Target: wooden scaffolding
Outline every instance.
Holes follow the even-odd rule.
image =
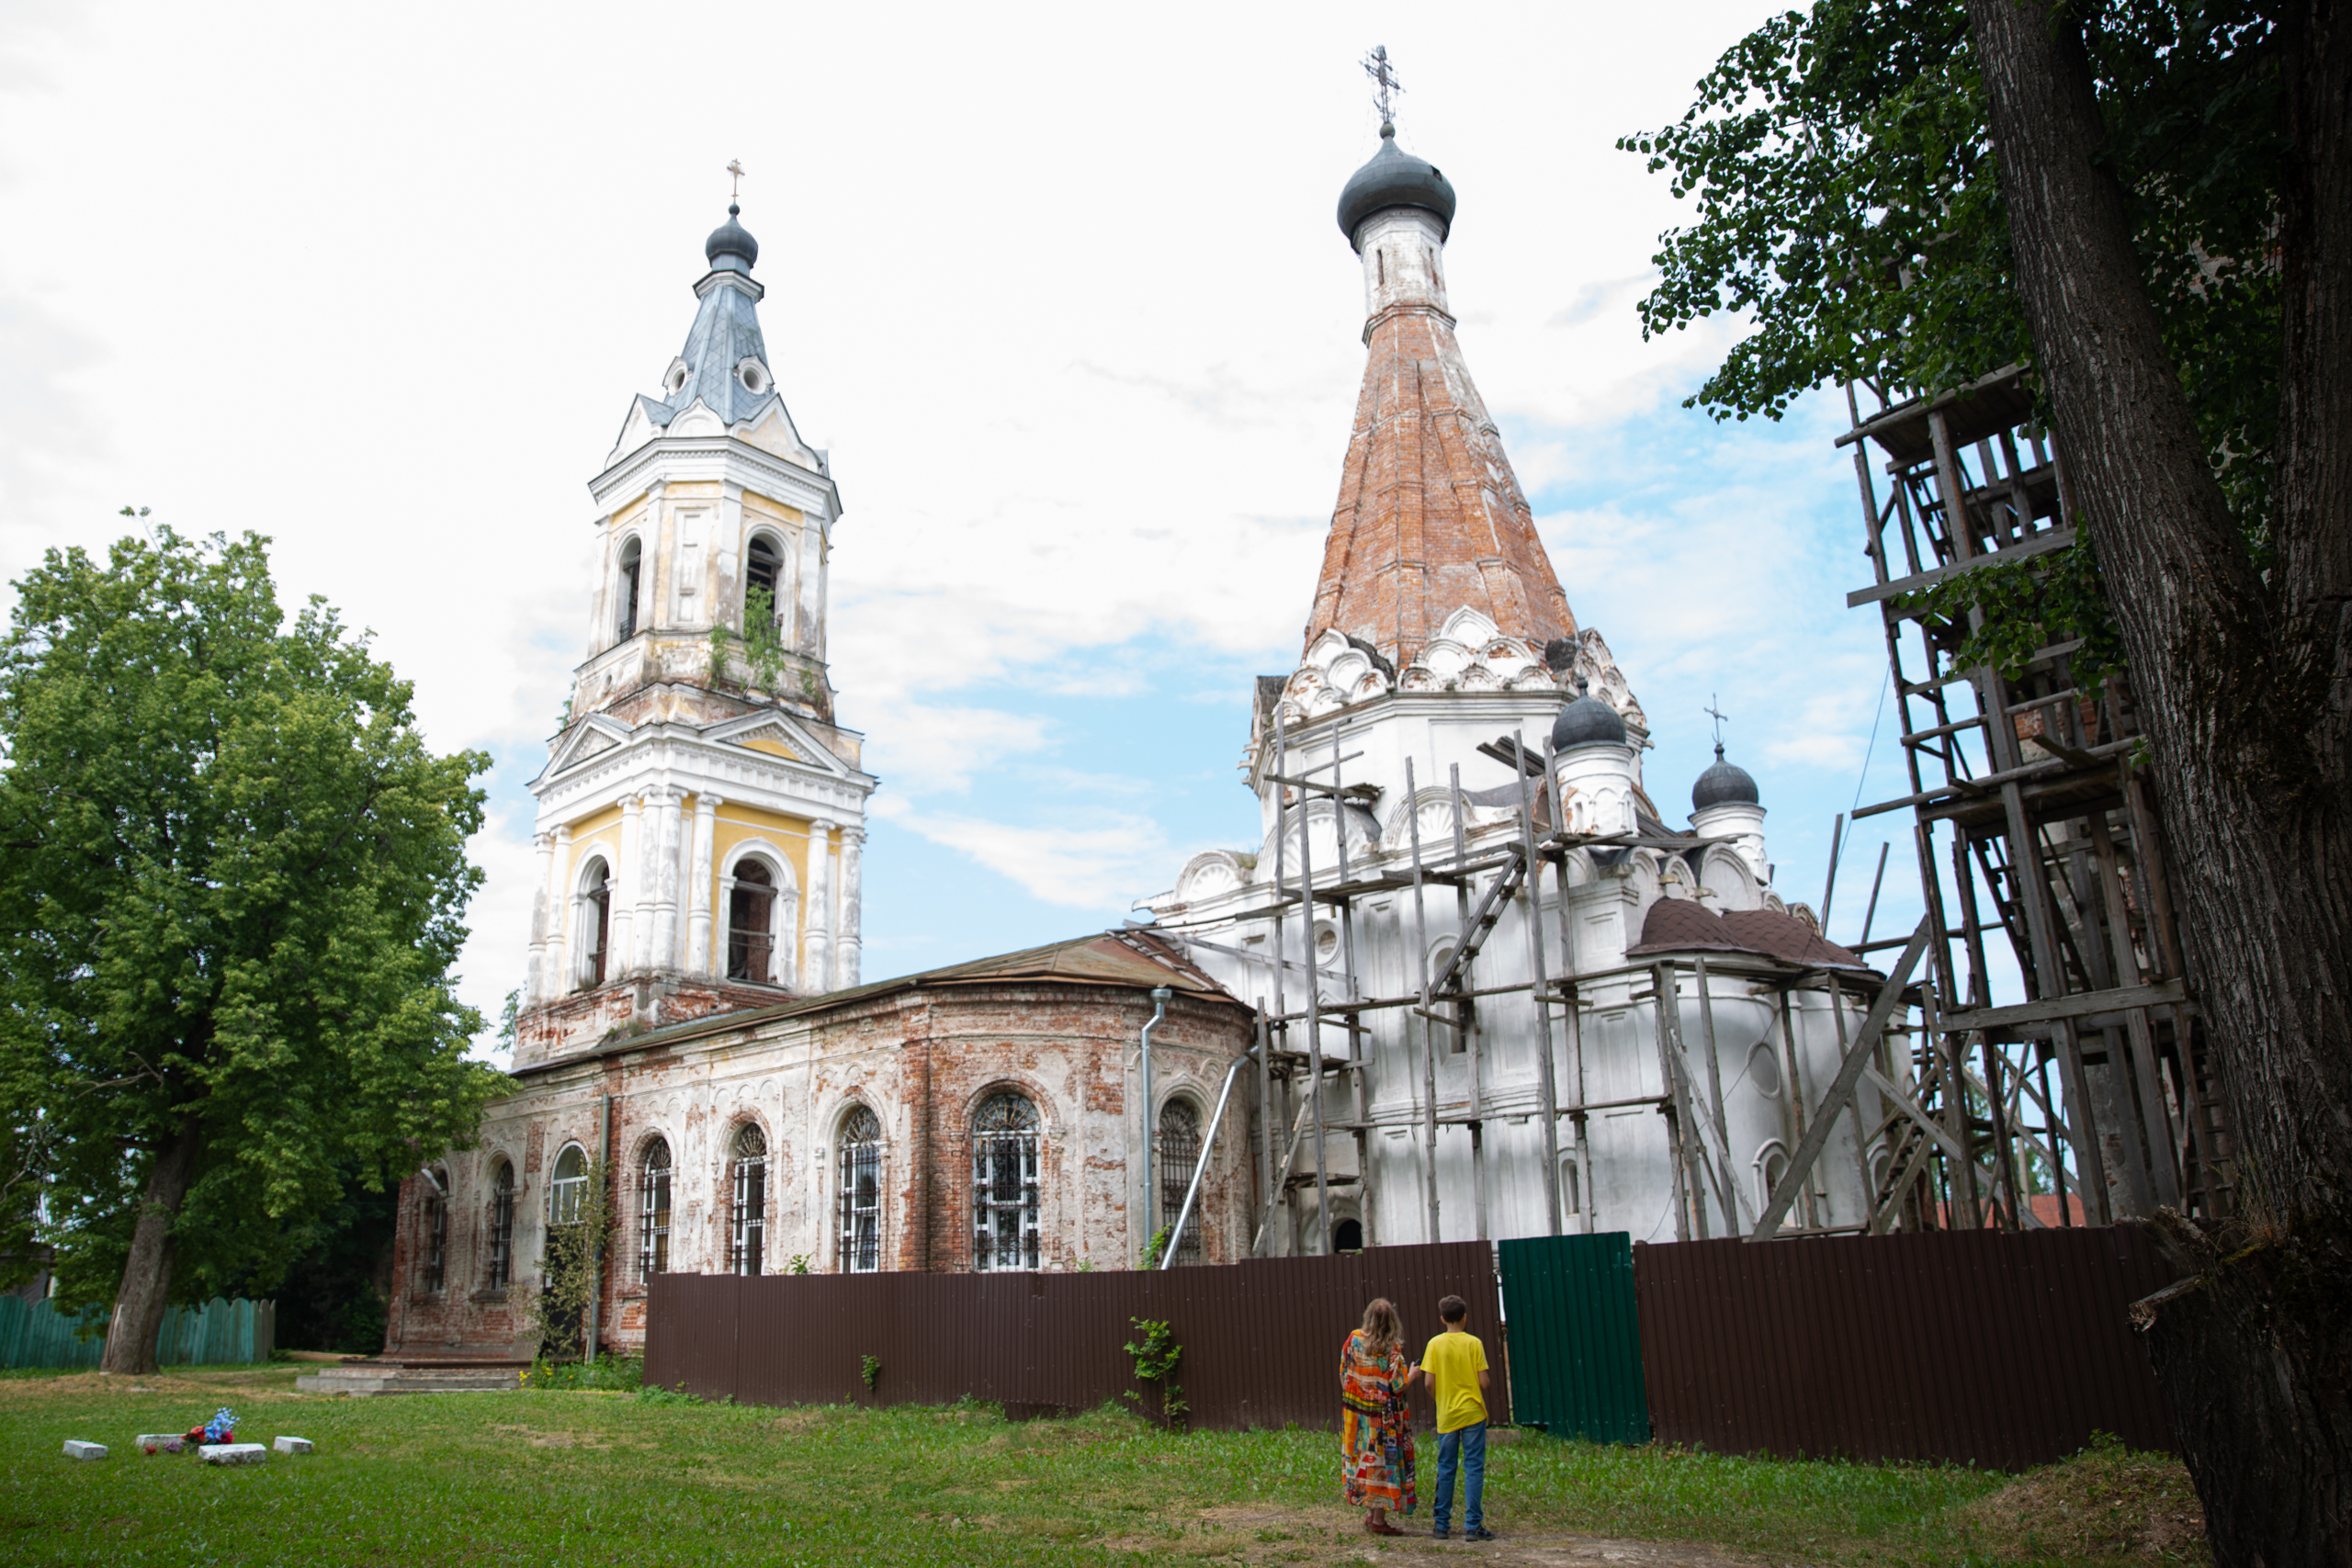
[[[1909,809],[1923,896],[1926,970],[1910,998],[1922,1010],[1909,1099],[1880,1094],[1884,1112],[1874,1134],[1874,1229],[2107,1224],[2167,1208],[2214,1217],[2232,1210],[2233,1145],[2198,1010],[2185,994],[2176,897],[2162,829],[2143,767],[2144,743],[2128,678],[2076,671],[2079,639],[2035,649],[2012,672],[1960,660],[1984,613],[1940,614],[1927,591],[1968,573],[2011,570],[2011,590],[2041,581],[2078,536],[2072,484],[2015,367],[1942,397],[1899,401],[1864,418],[1849,388],[1852,428],[1838,440],[1852,451],[1875,581],[1848,598],[1881,612],[1909,793],[1858,810],[1856,818]],[[1996,975],[2011,964],[2023,1002],[1995,1005]],[[1862,950],[1910,947],[1899,937]]]

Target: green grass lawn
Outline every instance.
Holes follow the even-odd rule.
[[[1338,1499],[1334,1439],[1324,1432],[1166,1435],[1119,1413],[1011,1425],[990,1407],[775,1410],[574,1391],[345,1399],[293,1393],[294,1367],[169,1371],[148,1380],[61,1374],[1,1379],[0,1538],[12,1562],[443,1564],[447,1563],[1085,1563],[1152,1561],[1337,1562],[1473,1554],[1505,1562],[1560,1561],[1572,1535],[1700,1543],[1770,1562],[1913,1564],[2164,1560],[2055,1555],[1984,1505],[2016,1478],[1973,1471],[1744,1460],[1554,1441],[1531,1433],[1498,1432],[1489,1454],[1488,1522],[1506,1538],[1493,1549],[1368,1540]],[[299,1434],[318,1443],[318,1454],[234,1469],[136,1452],[130,1440],[140,1430],[183,1430],[225,1403],[239,1412],[241,1441]],[[107,1443],[107,1461],[75,1463],[60,1453],[69,1437]],[[1434,1444],[1422,1454],[1425,1531]]]

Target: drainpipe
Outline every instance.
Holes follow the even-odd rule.
[[[1143,1123],[1143,1210],[1146,1216],[1143,1235],[1143,1256],[1148,1259],[1152,1234],[1149,1222],[1154,1207],[1153,1077],[1151,1049],[1152,1032],[1165,1020],[1167,1004],[1173,993],[1170,987],[1159,987],[1149,991],[1155,1007],[1152,1018],[1143,1025],[1140,1041]]]
[[[603,1270],[603,1235],[592,1236],[591,1275],[592,1293],[587,1308],[588,1317],[586,1343],[584,1348],[585,1359],[592,1364],[596,1358],[601,1323],[601,1302],[604,1292]],[[598,1171],[609,1202],[613,1186],[609,1169],[612,1098],[609,1093],[600,1096],[600,1135]]]
[[[1236,1059],[1229,1067],[1209,1125],[1205,1134],[1179,1216],[1170,1232],[1170,1243],[1159,1265],[1162,1270],[1171,1268],[1186,1224],[1191,1218],[1231,1093],[1241,1070],[1259,1057],[1258,1048],[1254,1047]]]

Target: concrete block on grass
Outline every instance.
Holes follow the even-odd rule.
[[[264,1463],[268,1456],[268,1450],[259,1443],[203,1444],[198,1450],[198,1456],[205,1463],[232,1465]]]
[[[135,1445],[143,1454],[152,1455],[161,1453],[181,1453],[187,1444],[184,1434],[141,1434],[135,1439]]]
[[[280,1435],[276,1438],[273,1444],[275,1451],[281,1454],[309,1454],[315,1451],[315,1444],[309,1439],[299,1437]]]
[[[63,1442],[63,1452],[66,1457],[80,1461],[102,1460],[107,1456],[107,1450],[104,1445],[87,1441],[69,1439]]]

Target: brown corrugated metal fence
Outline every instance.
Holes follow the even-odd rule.
[[[2129,1225],[2008,1234],[1972,1231],[1747,1244],[1738,1239],[1634,1247],[1634,1264],[1645,1382],[1657,1439],[1724,1451],[1954,1461],[2012,1470],[2049,1461],[2083,1448],[2095,1428],[2116,1433],[2135,1448],[2173,1450],[2172,1426],[2144,1351],[2128,1325],[2128,1303],[2170,1283],[2175,1275],[2143,1230]]]
[[[1091,1409],[1138,1386],[1125,1346],[1133,1318],[1168,1320],[1184,1353],[1177,1375],[1197,1427],[1336,1427],[1339,1350],[1370,1299],[1385,1294],[1399,1306],[1411,1352],[1438,1330],[1436,1302],[1452,1292],[1470,1303],[1469,1329],[1485,1338],[1498,1373],[1489,1397],[1495,1419],[1509,1419],[1500,1336],[1500,1302],[1488,1243],[1382,1247],[1356,1256],[1272,1259],[1154,1272],[775,1276],[657,1275],[650,1287],[646,1382],[754,1404],[854,1402],[944,1404],[967,1395],[1025,1411]],[[872,1395],[859,1378],[865,1356],[882,1363]],[[1416,1411],[1428,1425],[1427,1393],[1415,1391]]]

